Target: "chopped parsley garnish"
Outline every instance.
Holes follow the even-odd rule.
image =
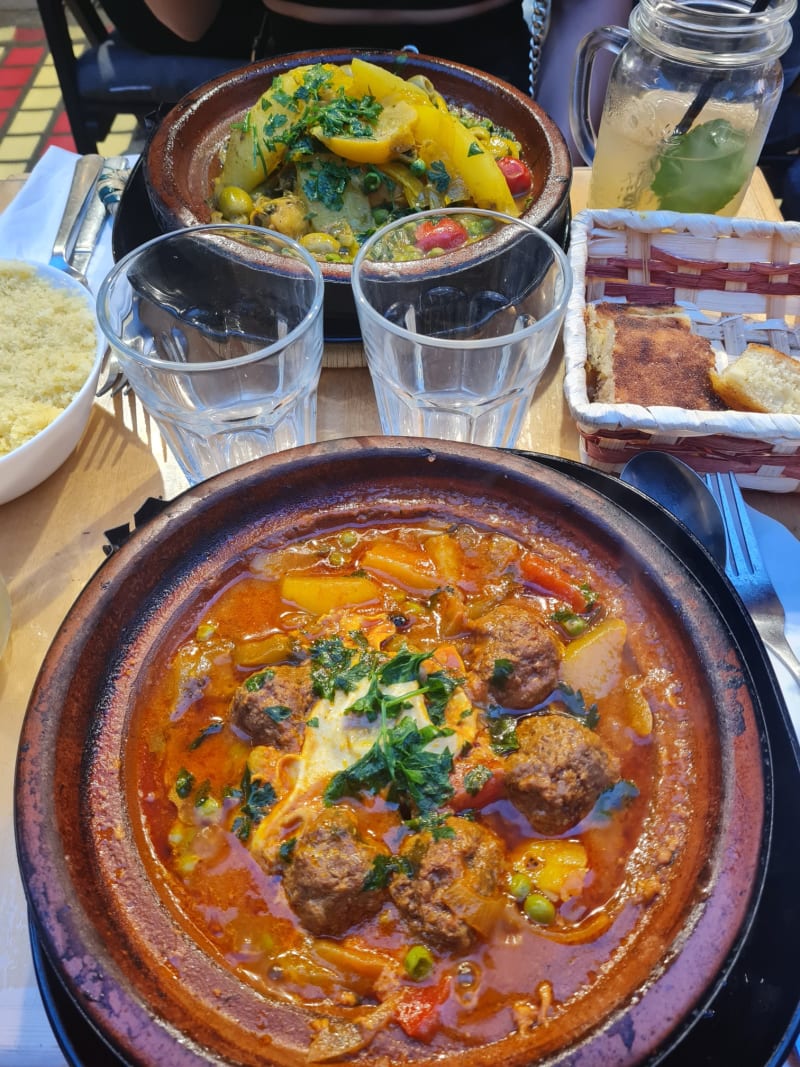
[[[592,818],[606,821],[611,818],[614,813],[623,809],[634,799],[639,796],[639,790],[631,780],[622,779],[612,787],[601,794],[596,803],[592,813]]]
[[[233,833],[243,841],[247,840],[252,830],[261,820],[277,800],[277,795],[272,784],[268,781],[253,777],[249,766],[245,765],[241,782],[241,790],[242,802],[239,812],[232,825]]]
[[[518,750],[520,746],[516,733],[516,720],[513,716],[501,715],[494,718],[489,718],[488,725],[491,747],[497,754],[502,756]]]
[[[195,750],[202,744],[205,739],[220,732],[225,724],[221,718],[214,718],[207,726],[203,728],[195,739],[189,745],[189,750]]]
[[[400,872],[409,875],[413,873],[409,861],[403,857],[391,855],[379,854],[374,858],[371,870],[366,876],[362,885],[362,891],[366,892],[386,888],[393,874]]]
[[[261,709],[264,713],[276,723],[280,723],[292,715],[292,709],[285,705],[271,705]]]
[[[274,677],[274,671],[268,668],[249,676],[244,683],[244,688],[251,692],[255,692],[261,689],[267,681]]]
[[[466,792],[471,796],[476,796],[487,782],[493,777],[491,770],[482,764],[478,764],[465,774],[463,781]]]
[[[297,837],[291,837],[282,842],[278,850],[280,858],[284,863],[290,863],[297,843]]]
[[[344,164],[338,164],[331,161],[324,161],[318,168],[310,169],[303,183],[303,190],[310,201],[318,201],[332,210],[340,210],[344,203],[344,193],[350,179],[351,172],[349,167]]]
[[[444,194],[447,190],[451,182],[451,178],[443,162],[439,160],[437,160],[430,163],[428,167],[428,177],[431,183],[439,194]]]
[[[483,151],[477,143],[473,141],[470,145],[467,153],[468,157],[470,157],[479,154],[483,154]]]
[[[374,794],[388,788],[388,798],[399,803],[410,803],[423,815],[442,806],[454,793],[449,777],[454,762],[448,748],[439,752],[430,750],[427,746],[437,738],[449,735],[452,731],[427,725],[421,729],[407,716],[391,727],[384,712],[380,730],[373,746],[354,764],[333,776],[329,782],[324,794],[325,803],[330,804],[345,796],[358,796],[363,793]]]
[[[311,675],[313,692],[320,697],[332,700],[337,689],[347,693],[352,692],[374,669],[375,655],[363,646],[355,647],[345,645],[340,637],[316,640],[311,647]]]
[[[274,80],[269,96],[262,98],[261,108],[266,112],[273,101],[287,111],[293,112],[298,116],[292,122],[286,114],[277,113],[269,118],[262,128],[260,138],[261,145],[272,153],[280,144],[295,155],[300,144],[313,151],[309,138],[313,130],[325,138],[339,136],[354,138],[368,138],[374,136],[375,126],[384,107],[371,95],[356,99],[349,97],[342,86],[332,95],[328,91],[332,83],[332,73],[318,63],[304,74],[302,84],[291,93],[286,91],[279,79]],[[328,95],[323,99],[323,92]]]
[[[189,797],[193,789],[195,780],[193,775],[183,767],[178,773],[176,779],[175,788],[177,796],[181,799],[185,799]]]
[[[494,661],[492,674],[489,682],[494,686],[503,687],[514,673],[515,667],[514,663],[510,660],[506,658],[499,658]]]
[[[588,585],[589,584],[585,582],[578,585],[578,587],[583,594],[585,599],[585,610],[588,611],[595,606],[600,595]]]
[[[203,807],[209,799],[211,795],[211,784],[209,779],[205,779],[201,784],[196,791],[194,801],[194,806],[197,808]]]
[[[567,711],[590,729],[595,729],[599,722],[599,715],[597,705],[593,703],[587,707],[581,691],[576,691],[564,683],[559,683],[556,699],[563,703]]]
[[[319,719],[317,716],[313,716],[308,719],[306,725],[312,728],[319,728]]]
[[[449,813],[433,812],[405,821],[405,826],[416,832],[429,832],[434,841],[455,837],[455,831],[448,821]],[[463,818],[466,814],[460,811],[459,816]]]

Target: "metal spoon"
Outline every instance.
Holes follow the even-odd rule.
[[[651,451],[638,453],[627,462],[620,473],[620,479],[657,501],[689,529],[724,570],[726,562],[726,541],[723,521],[714,497],[702,479],[691,467],[667,453]]]

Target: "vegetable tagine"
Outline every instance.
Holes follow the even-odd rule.
[[[496,210],[517,218],[533,200],[533,178],[513,133],[470,111],[449,106],[427,78],[418,74],[408,79],[356,57],[349,65],[321,64],[294,68],[276,77],[271,86],[229,134],[221,172],[214,185],[212,219],[261,225],[299,240],[318,259],[329,262],[351,262],[363,240],[385,222],[418,211],[457,205]],[[417,258],[456,248],[451,233],[438,245],[427,232],[414,249]]]
[[[411,1060],[538,1032],[598,988],[651,909],[658,909],[686,840],[694,742],[680,677],[657,628],[613,568],[535,532],[527,540],[445,517],[406,524],[353,523],[282,547],[252,549],[235,563],[152,665],[133,722],[129,784],[155,874],[210,955],[268,996],[303,1004],[311,1011],[308,1062],[382,1054],[399,1036]]]

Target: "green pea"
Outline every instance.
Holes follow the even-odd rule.
[[[369,170],[364,175],[362,181],[362,187],[364,191],[368,193],[376,191],[379,188],[383,181],[383,177],[377,170]]]
[[[420,981],[426,978],[432,971],[434,964],[433,956],[424,945],[414,945],[407,952],[404,959],[404,968],[408,977],[415,981]]]
[[[411,173],[417,176],[424,176],[427,172],[427,166],[424,160],[420,158],[415,158],[409,165],[409,169]]]
[[[334,550],[329,553],[328,560],[329,564],[334,567],[341,567],[345,561],[345,557],[341,551]]]
[[[513,874],[509,880],[509,891],[512,897],[519,902],[523,902],[529,895],[532,889],[532,885],[531,880],[527,874],[520,872]]]
[[[525,899],[523,909],[528,919],[536,923],[544,925],[551,925],[555,919],[555,907],[551,901],[546,897],[539,893],[534,893],[529,894]]]
[[[340,533],[338,539],[340,545],[344,548],[349,548],[354,546],[358,539],[357,533],[353,530],[345,530]]]
[[[374,222],[378,226],[380,226],[387,222],[389,217],[389,211],[385,208],[375,208],[372,213]]]

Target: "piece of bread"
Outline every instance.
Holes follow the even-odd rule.
[[[708,340],[692,333],[690,318],[678,307],[641,307],[636,305],[603,302],[587,305],[585,313],[587,340],[587,381],[590,400],[614,404],[633,403],[644,406],[670,406],[707,410],[722,410],[725,405],[712,389],[709,375],[715,364],[714,352]]]
[[[800,414],[800,361],[765,345],[752,343],[721,372],[711,372],[712,387],[731,409],[766,413],[779,413]]]

